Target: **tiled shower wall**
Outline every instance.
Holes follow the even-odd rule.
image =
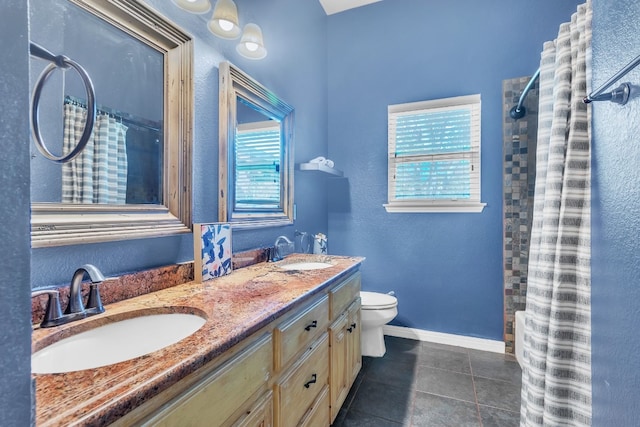
[[[527,273],[535,178],[535,164],[537,129],[538,84],[536,83],[529,92],[524,103],[527,115],[517,120],[510,117],[509,112],[517,103],[531,77],[523,77],[503,81],[503,238],[504,292],[504,337],[507,353],[514,353],[514,337],[515,318],[514,313],[526,308]]]

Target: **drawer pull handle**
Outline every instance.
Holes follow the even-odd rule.
[[[305,327],[305,328],[306,331],[310,331],[311,328],[316,328],[317,326],[317,321],[315,320]]]
[[[318,375],[314,374],[312,375],[312,379],[305,383],[304,386],[305,388],[309,388],[311,384],[312,384],[316,383],[317,379],[317,376]]]
[[[348,332],[350,333],[354,332],[353,331],[356,327],[356,323],[352,323],[348,329],[347,327]]]

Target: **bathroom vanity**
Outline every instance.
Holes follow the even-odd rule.
[[[232,426],[328,426],[335,418],[361,366],[360,343],[360,257],[322,257],[332,266],[316,270],[284,270],[281,265],[310,260],[315,255],[293,255],[278,263],[262,263],[237,270],[229,275],[200,284],[189,283],[108,305],[105,313],[76,323],[80,324],[107,319],[111,321],[137,313],[176,311],[197,314],[206,318],[204,326],[182,341],[141,357],[90,370],[34,376],[36,383],[36,425],[137,425],[170,426],[181,425]],[[34,350],[54,341],[73,325],[57,328],[34,330]]]

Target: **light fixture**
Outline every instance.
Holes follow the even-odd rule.
[[[172,0],[174,4],[183,9],[192,13],[202,14],[207,12],[211,9],[211,5],[209,0]]]
[[[236,47],[237,52],[244,57],[250,59],[261,59],[267,56],[267,52],[264,46],[263,38],[261,28],[256,24],[250,23],[245,25],[240,43]]]
[[[240,31],[237,8],[233,0],[218,0],[214,8],[214,11],[211,19],[208,23],[208,27],[211,32],[217,36],[226,39],[234,39],[240,36],[241,29]]]

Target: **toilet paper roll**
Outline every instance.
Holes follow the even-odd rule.
[[[332,168],[334,167],[334,163],[333,161],[329,159],[325,159],[324,164],[326,166],[330,168]]]
[[[313,163],[324,164],[324,163],[326,160],[326,158],[320,156],[310,160],[309,163]]]

